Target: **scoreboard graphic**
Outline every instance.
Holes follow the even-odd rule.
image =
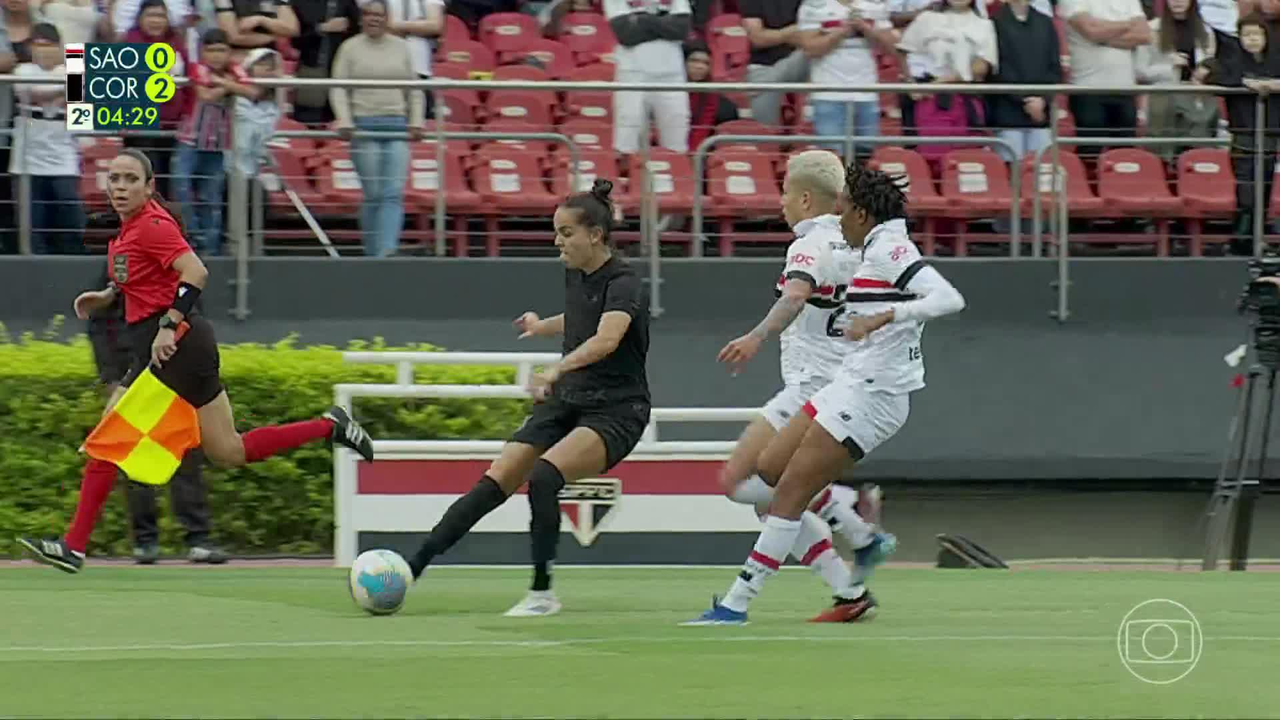
[[[91,43],[66,45],[64,53],[66,72],[67,129],[72,132],[113,131],[157,129],[159,122],[159,107],[173,98],[178,86],[169,72],[176,63],[177,53],[166,43]]]

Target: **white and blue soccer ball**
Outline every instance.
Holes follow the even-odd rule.
[[[353,563],[349,576],[349,587],[352,598],[361,609],[373,615],[393,615],[402,607],[409,587],[413,583],[412,571],[403,557],[394,551],[383,549],[362,552]]]

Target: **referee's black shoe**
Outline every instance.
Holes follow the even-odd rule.
[[[77,574],[83,566],[84,558],[68,548],[62,539],[43,539],[20,537],[16,540],[33,554],[33,559],[40,563],[54,567],[71,574]]]
[[[374,457],[372,441],[367,432],[341,407],[334,405],[322,416],[335,424],[331,437],[332,441],[342,445],[358,453],[367,461],[372,461]]]

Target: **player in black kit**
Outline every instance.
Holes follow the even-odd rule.
[[[560,534],[559,492],[565,483],[604,472],[624,459],[638,442],[649,421],[651,404],[645,369],[649,341],[647,297],[640,279],[626,262],[615,255],[610,240],[613,210],[609,197],[613,183],[597,179],[590,192],[571,195],[557,209],[554,216],[555,243],[565,268],[565,313],[544,319],[529,311],[515,321],[523,337],[563,335],[563,356],[558,364],[534,375],[528,387],[536,403],[530,416],[505,445],[499,458],[468,493],[453,503],[409,562],[416,580],[434,558],[456,544],[480,519],[504,503],[522,485],[528,482],[535,581],[528,597],[506,614],[525,617],[555,614],[561,605],[550,591],[550,571]]]

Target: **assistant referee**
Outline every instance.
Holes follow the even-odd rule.
[[[550,567],[555,557],[560,521],[558,492],[567,482],[599,474],[623,460],[639,441],[649,421],[651,403],[645,368],[649,342],[649,319],[646,295],[640,278],[624,260],[616,256],[610,238],[613,214],[610,181],[597,179],[590,192],[571,195],[554,212],[555,244],[565,265],[565,313],[544,319],[529,311],[515,321],[523,337],[563,335],[563,358],[554,366],[534,376],[528,387],[536,403],[531,414],[505,445],[500,456],[468,493],[453,503],[409,563],[417,579],[434,558],[455,545],[480,519],[504,503],[522,484],[529,483],[534,570],[533,590],[508,615],[525,616],[554,614],[561,605],[550,592]]]

